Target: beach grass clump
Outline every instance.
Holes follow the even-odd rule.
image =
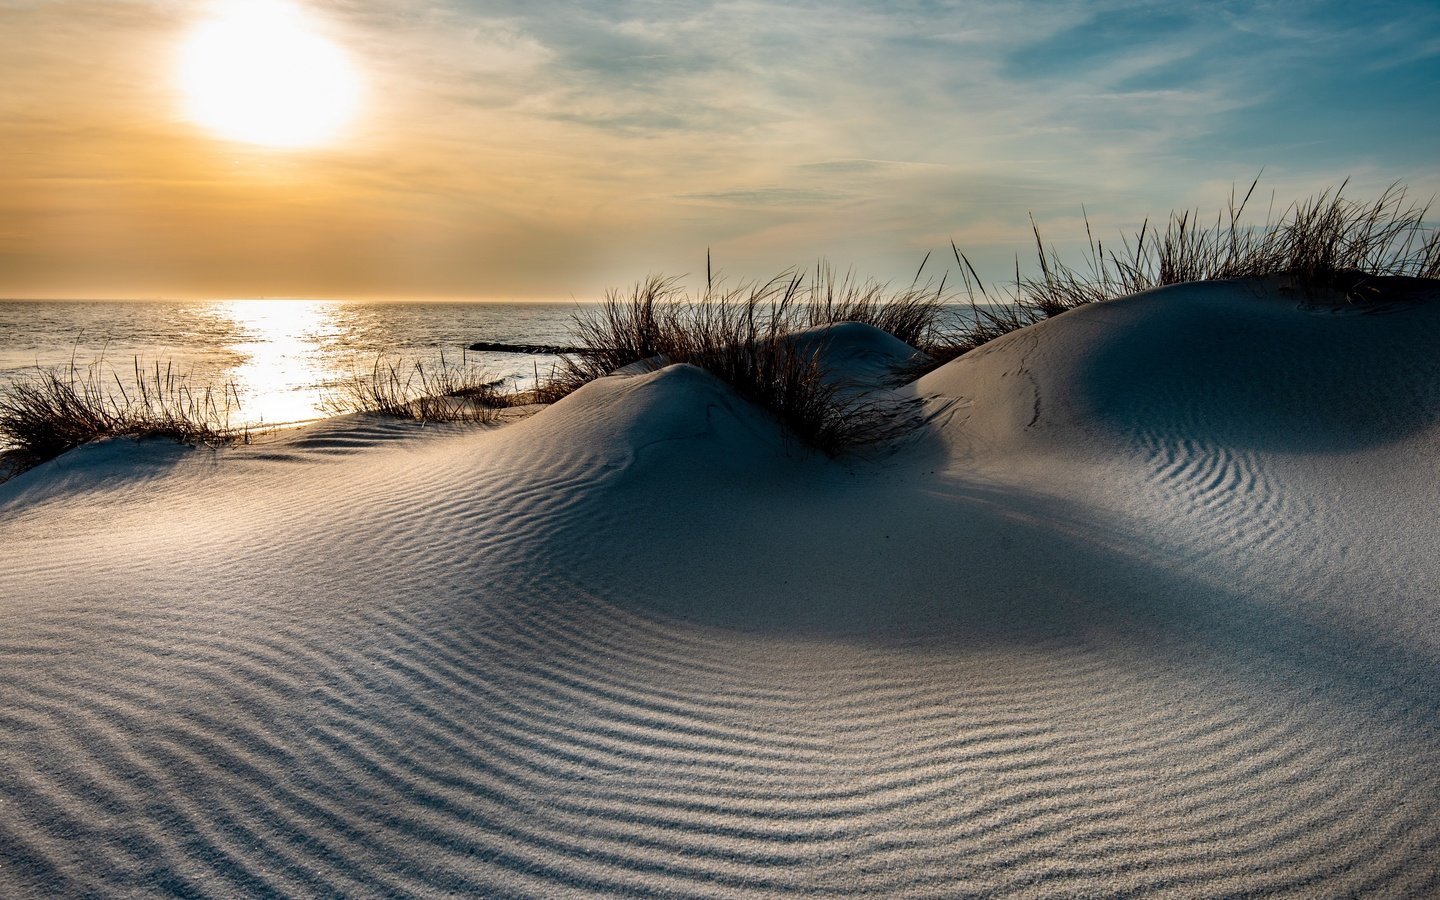
[[[611,290],[600,305],[576,315],[575,340],[581,351],[566,356],[540,393],[554,398],[621,369],[655,370],[670,364],[688,363],[700,367],[731,386],[740,395],[770,412],[806,445],[832,455],[880,442],[903,431],[906,418],[897,407],[875,393],[834,379],[823,363],[824,338],[799,340],[795,334],[821,320],[808,304],[811,281],[793,270],[765,281],[728,288],[710,278],[702,296],[688,296],[674,278],[652,277],[635,285],[627,294]]]
[[[677,327],[677,309],[686,302],[685,293],[677,278],[652,275],[626,292],[610,289],[600,303],[579,312],[572,319],[572,343],[581,349],[577,352],[565,354],[546,380],[536,385],[535,393],[540,402],[555,402],[587,383],[639,361],[660,359],[669,356]]]
[[[1047,249],[1033,221],[1040,275],[1017,280],[1015,300],[1046,315],[1094,302],[1173,284],[1224,279],[1281,277],[1293,288],[1310,295],[1339,292],[1356,301],[1365,297],[1352,288],[1378,276],[1434,278],[1440,275],[1440,231],[1427,224],[1428,204],[1409,203],[1404,185],[1392,184],[1374,202],[1354,201],[1344,195],[1349,182],[1287,207],[1277,219],[1268,214],[1263,224],[1248,221],[1246,213],[1258,184],[1258,178],[1238,200],[1235,191],[1212,225],[1200,225],[1198,211],[1172,213],[1163,232],[1151,228],[1148,219],[1132,239],[1122,239],[1120,246],[1107,248],[1093,236],[1087,219],[1088,256],[1082,270],[1067,266],[1053,248]]]
[[[920,280],[930,257],[927,253],[910,285],[904,289],[892,290],[887,284],[871,279],[858,279],[851,271],[839,276],[827,263],[819,263],[805,287],[805,295],[799,306],[802,319],[813,327],[846,322],[860,322],[877,328],[914,347],[922,347],[934,343],[940,318],[948,302],[945,276],[937,282]]]
[[[512,397],[504,391],[504,380],[495,378],[485,370],[464,361],[458,364],[446,360],[443,353],[438,364],[427,365],[422,361],[404,362],[379,357],[367,372],[359,372],[331,387],[322,402],[323,409],[333,414],[363,413],[376,414],[425,422],[463,422],[487,424],[495,421],[502,410],[512,405]]]
[[[1348,182],[1285,208],[1277,218],[1270,212],[1260,224],[1247,217],[1258,183],[1257,178],[1241,196],[1235,189],[1212,223],[1203,224],[1198,211],[1172,212],[1163,230],[1153,227],[1147,218],[1135,234],[1109,246],[1096,238],[1086,215],[1086,254],[1080,266],[1071,266],[1045,241],[1032,217],[1037,274],[1022,275],[1017,257],[1014,281],[987,292],[967,257],[952,243],[972,312],[966,324],[923,347],[935,366],[1007,333],[1077,307],[1180,283],[1243,278],[1278,279],[1284,287],[1310,297],[1330,295],[1360,304],[1380,294],[1377,277],[1440,278],[1440,231],[1427,223],[1429,205],[1409,203],[1404,185],[1394,183],[1372,202],[1354,201],[1344,195]]]
[[[127,379],[101,361],[83,369],[75,365],[23,375],[0,390],[0,440],[9,474],[14,475],[97,439],[116,436],[167,437],[183,443],[215,446],[249,440],[249,429],[230,425],[232,416],[240,410],[240,400],[233,383],[220,388],[192,386],[190,378],[177,373],[171,365],[145,367],[137,358],[133,366],[133,377]]]
[[[806,280],[793,272],[769,280],[731,290],[711,288],[702,302],[669,307],[665,358],[670,361],[691,363],[710,372],[748,400],[770,411],[805,444],[832,456],[888,440],[903,431],[908,420],[901,406],[886,399],[882,393],[838,379],[824,364],[825,336],[797,339],[798,324],[823,328],[833,322],[815,319]],[[845,317],[834,322],[858,320]]]

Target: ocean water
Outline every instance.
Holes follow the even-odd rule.
[[[136,364],[147,371],[167,368],[194,389],[230,390],[239,403],[231,424],[272,425],[307,421],[324,415],[324,400],[341,382],[372,369],[378,361],[407,369],[417,362],[430,367],[442,362],[471,364],[523,391],[557,361],[555,357],[523,354],[466,352],[465,347],[477,341],[546,345],[568,344],[569,326],[580,306],[575,303],[395,303],[275,300],[231,300],[186,302],[0,301],[0,386],[41,369],[99,367],[109,380],[133,381]]]

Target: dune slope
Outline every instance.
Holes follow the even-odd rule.
[[[901,393],[924,401],[925,426],[886,454],[842,463],[803,453],[776,423],[703,371],[685,366],[597,382],[527,420],[496,429],[425,428],[350,417],[221,454],[121,441],[90,446],[0,486],[0,894],[199,894],[767,895],[1421,895],[1440,891],[1440,527],[1440,353],[1440,302],[1372,310],[1306,305],[1243,283],[1175,287],[1073,312],[1009,336],[935,371]],[[830,351],[863,380],[906,350],[847,325]]]

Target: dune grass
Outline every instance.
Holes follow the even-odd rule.
[[[793,270],[766,281],[729,288],[709,278],[702,296],[687,295],[677,279],[655,276],[635,285],[627,294],[611,290],[600,305],[575,316],[575,342],[585,350],[567,356],[538,393],[547,400],[556,399],[595,379],[629,366],[652,370],[669,364],[688,363],[703,368],[734,388],[741,395],[774,414],[802,443],[833,456],[899,435],[908,419],[898,407],[877,393],[841,383],[823,366],[823,341],[798,341],[796,331],[857,319],[862,312],[875,321],[884,318],[880,286],[825,278],[823,268],[815,281]],[[893,315],[918,333],[930,330],[941,307],[917,292],[901,292],[905,306]]]
[[[1172,212],[1162,228],[1146,220],[1136,232],[1108,245],[1096,237],[1086,216],[1086,253],[1078,267],[1066,262],[1033,221],[1035,273],[1023,274],[1017,255],[1013,282],[987,287],[965,254],[951,243],[961,283],[947,294],[946,279],[921,282],[928,255],[908,288],[893,291],[887,284],[838,273],[822,261],[811,273],[792,269],[768,280],[728,291],[707,273],[704,293],[692,296],[677,279],[654,276],[623,293],[611,291],[597,308],[576,315],[574,343],[584,351],[570,355],[534,393],[539,402],[553,402],[589,381],[640,361],[690,362],[710,370],[751,399],[774,412],[806,440],[831,452],[882,431],[873,420],[848,437],[821,412],[854,400],[853,394],[826,388],[830,380],[815,359],[804,360],[785,337],[803,328],[853,321],[874,325],[924,352],[928,358],[896,376],[908,380],[1006,334],[1077,307],[1179,283],[1240,278],[1273,279],[1282,290],[1364,304],[1385,291],[1377,279],[1393,276],[1440,279],[1440,231],[1427,224],[1428,204],[1409,203],[1405,186],[1394,183],[1372,202],[1346,197],[1348,182],[1274,212],[1273,198],[1263,221],[1251,218],[1258,178],[1242,193],[1234,189],[1213,222],[1203,224],[1199,211]],[[948,305],[969,304],[969,315],[962,325],[941,329],[940,321]]]
[[[859,322],[873,326],[916,348],[934,343],[939,320],[947,303],[945,276],[938,283],[920,280],[930,259],[927,253],[910,285],[904,289],[892,291],[888,285],[872,279],[858,279],[851,271],[839,276],[827,263],[820,262],[808,282],[800,285],[803,295],[798,303],[799,317],[813,327],[846,322]]]
[[[1108,249],[1087,230],[1089,249],[1085,270],[1076,270],[1064,264],[1052,247],[1048,250],[1033,222],[1040,276],[1020,280],[1020,296],[1027,304],[1049,315],[1080,305],[1167,285],[1211,280],[1284,276],[1295,288],[1309,294],[1347,292],[1366,276],[1437,277],[1440,273],[1440,234],[1426,225],[1428,206],[1407,203],[1405,187],[1394,183],[1373,202],[1354,201],[1343,195],[1348,183],[1287,207],[1277,220],[1268,215],[1262,224],[1249,223],[1245,217],[1259,179],[1238,199],[1234,191],[1212,226],[1200,226],[1198,211],[1172,213],[1163,232],[1152,229],[1147,219],[1133,238]]]
[[[251,433],[247,427],[231,427],[231,417],[240,410],[240,400],[233,385],[193,387],[189,377],[178,374],[171,365],[145,367],[137,358],[128,379],[101,361],[82,369],[75,365],[24,375],[0,391],[0,445],[5,446],[6,477],[26,470],[91,441],[115,436],[166,437],[185,443],[213,446],[248,441]]]
[[[988,291],[967,257],[955,245],[951,246],[971,310],[971,322],[922,348],[931,356],[931,368],[1010,332],[1077,307],[1172,284],[1239,278],[1276,279],[1284,289],[1309,297],[1331,297],[1362,304],[1384,293],[1376,279],[1391,276],[1426,279],[1440,279],[1440,231],[1426,223],[1430,205],[1409,203],[1405,186],[1394,183],[1374,201],[1354,201],[1344,195],[1349,182],[1284,208],[1277,219],[1272,210],[1260,224],[1247,218],[1259,182],[1256,178],[1242,196],[1234,190],[1212,224],[1202,226],[1199,211],[1172,212],[1162,231],[1146,220],[1135,234],[1109,246],[1095,237],[1086,216],[1087,252],[1080,267],[1071,266],[1045,241],[1032,217],[1038,275],[1021,275],[1018,258],[1013,282]]]
[[[487,424],[495,421],[502,410],[512,405],[513,398],[503,391],[503,381],[464,360],[457,364],[449,361],[442,354],[439,363],[426,366],[421,360],[408,363],[379,357],[368,372],[358,372],[330,389],[322,402],[324,409],[332,414],[369,413],[426,422],[465,422]]]

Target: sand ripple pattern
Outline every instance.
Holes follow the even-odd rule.
[[[646,614],[569,581],[549,538],[588,516],[583,497],[627,463],[575,450],[535,476],[487,463],[486,439],[461,436],[373,442],[363,455],[335,455],[333,441],[304,441],[222,472],[176,473],[209,485],[168,501],[122,485],[69,503],[70,527],[109,508],[104,530],[50,531],[45,507],[21,509],[1,528],[27,534],[30,550],[0,574],[0,591],[11,610],[0,630],[0,893],[6,896],[183,894],[188,896],[605,895],[643,896],[1292,895],[1422,896],[1440,891],[1440,754],[1414,723],[1416,709],[1355,709],[1242,658],[1221,664],[1164,635],[1119,636],[1100,630],[1047,637],[918,636],[888,644],[735,632]],[[1181,447],[1156,470],[1224,518],[1223,492],[1261,478],[1250,460]],[[323,458],[304,497],[286,493],[277,470],[308,454]],[[177,541],[163,578],[126,560],[158,539]],[[154,534],[155,522],[195,522],[208,510],[212,527]]]
[[[1191,530],[1203,532],[1202,543],[1213,551],[1236,557],[1273,552],[1293,535],[1295,528],[1307,522],[1313,510],[1301,490],[1286,487],[1266,465],[1264,456],[1258,451],[1235,447],[1201,437],[1196,433],[1143,433],[1137,437],[1137,452],[1144,460],[1147,487],[1156,499],[1152,508],[1178,514]]]

